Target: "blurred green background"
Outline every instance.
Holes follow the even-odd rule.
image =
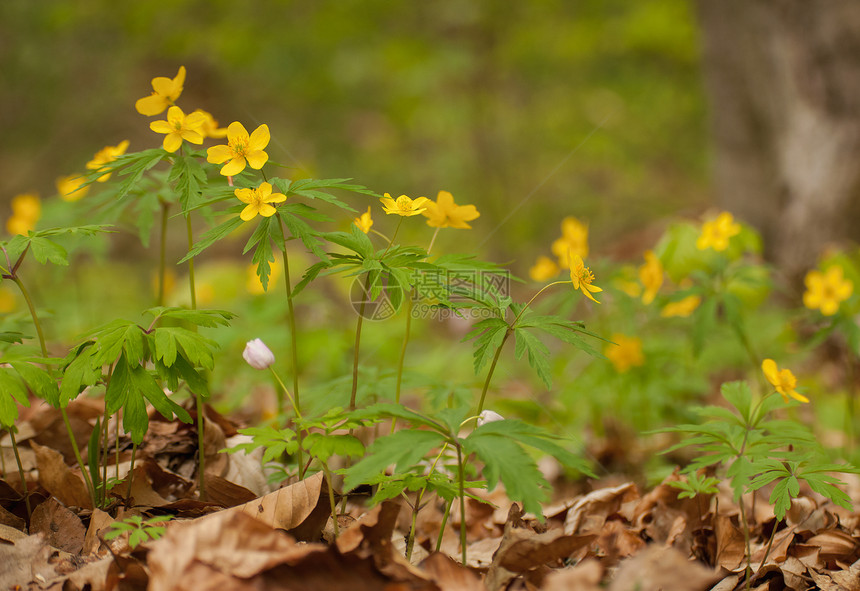
[[[104,0],[3,0],[0,5],[0,123],[5,141],[0,144],[0,219],[6,219],[10,197],[34,189],[44,198],[55,194],[54,178],[79,171],[99,148],[129,138],[130,152],[156,146],[162,141],[133,106],[136,99],[148,95],[153,76],[175,76],[180,64],[189,70],[180,104],[187,112],[199,107],[210,111],[223,126],[237,119],[249,128],[267,122],[273,134],[269,158],[290,168],[278,176],[350,177],[376,191],[434,198],[439,189],[451,191],[459,203],[475,203],[482,213],[472,232],[439,237],[498,260],[511,261],[520,275],[558,234],[561,217],[571,214],[589,222],[593,252],[638,255],[651,244],[648,223],[672,214],[696,215],[707,202],[706,108],[700,79],[699,40],[692,6],[684,0],[542,0],[514,3],[480,0],[405,1],[401,0],[255,0],[240,3],[221,0],[154,0],[123,2]]]

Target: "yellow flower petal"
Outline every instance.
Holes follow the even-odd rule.
[[[163,148],[168,152],[175,152],[179,149],[182,144],[182,138],[179,134],[171,133],[166,135],[163,141]]]
[[[257,215],[259,211],[257,205],[252,203],[247,205],[240,214],[240,218],[244,221],[249,221],[253,219]]]
[[[248,145],[249,152],[253,152],[259,150],[263,150],[268,144],[270,140],[270,134],[268,126],[266,124],[262,124],[250,135]]]
[[[245,159],[240,157],[231,159],[220,171],[220,174],[224,176],[234,176],[245,169],[246,163]]]
[[[268,159],[267,153],[261,150],[255,150],[257,151],[252,151],[246,154],[246,158],[249,166],[254,169],[258,170],[261,169]]]
[[[208,148],[207,153],[207,161],[210,163],[219,164],[231,159],[231,152],[228,146],[224,145],[217,145]]]

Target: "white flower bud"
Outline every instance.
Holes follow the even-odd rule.
[[[248,342],[243,352],[243,357],[248,364],[253,368],[261,370],[266,369],[274,364],[275,358],[273,352],[258,338]]]
[[[486,423],[505,420],[503,416],[493,411],[489,410],[484,410],[479,414],[477,421],[477,426],[479,427]]]

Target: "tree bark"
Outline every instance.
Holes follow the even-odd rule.
[[[698,0],[698,12],[702,30],[705,81],[711,104],[711,132],[713,140],[713,181],[719,205],[762,231],[766,256],[796,282],[827,247],[860,237],[857,225],[860,220],[860,3],[856,0]]]

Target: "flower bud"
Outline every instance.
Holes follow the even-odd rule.
[[[243,352],[243,357],[248,364],[253,368],[261,370],[266,369],[274,364],[275,358],[273,352],[258,338],[248,342]]]
[[[479,427],[486,423],[505,420],[503,416],[493,411],[489,410],[484,410],[479,414],[477,421],[477,426]]]

